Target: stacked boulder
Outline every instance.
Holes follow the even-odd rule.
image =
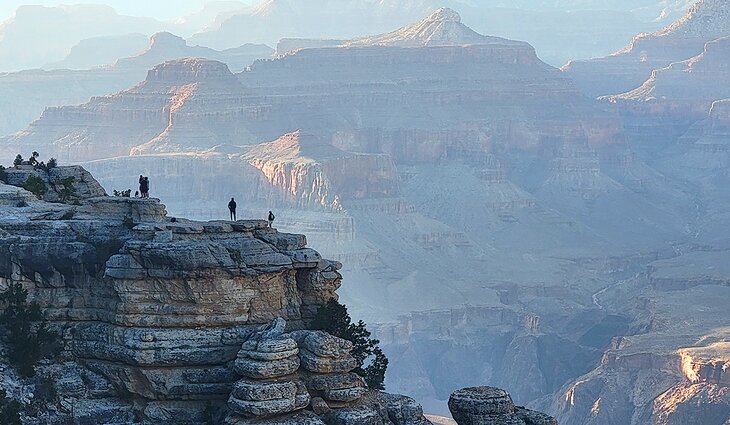
[[[295,418],[302,423],[320,423],[317,415],[327,415],[335,409],[341,409],[353,406],[369,392],[362,378],[352,372],[358,365],[351,353],[353,347],[352,343],[320,331],[297,331],[285,334],[286,320],[279,318],[266,328],[253,334],[243,344],[233,365],[234,371],[242,378],[234,384],[228,403],[229,413],[224,423],[231,425],[264,421],[278,424],[284,417]]]
[[[228,407],[234,414],[244,418],[268,417],[287,414],[307,407],[310,403],[310,397],[305,385],[294,376],[300,365],[298,343],[284,332],[286,325],[284,319],[278,318],[268,328],[254,334],[244,343],[234,364],[234,371],[244,378],[235,383],[228,402]]]
[[[451,395],[448,405],[454,419],[460,425],[557,425],[557,420],[547,415],[515,406],[509,394],[505,391],[497,388],[487,387],[476,387],[459,390]]]
[[[299,355],[303,370],[301,374],[311,394],[322,399],[329,405],[339,406],[345,403],[351,403],[360,399],[367,391],[367,386],[361,377],[352,372],[359,365],[351,353],[353,346],[351,342],[333,336],[321,331],[297,331],[292,333],[292,337],[296,340],[300,349]]]

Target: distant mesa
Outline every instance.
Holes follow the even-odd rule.
[[[447,8],[440,8],[422,20],[413,24],[407,25],[388,33],[346,40],[331,40],[297,39],[288,38],[280,41],[276,53],[280,55],[304,48],[345,47],[366,47],[379,46],[402,47],[426,47],[500,44],[525,45],[527,44],[498,37],[485,36],[478,33],[461,22],[461,16],[454,10]]]
[[[460,15],[454,10],[447,8],[441,8],[420,22],[405,26],[395,31],[380,35],[355,39],[343,43],[343,47],[372,46],[418,47],[447,46],[502,43],[509,44],[521,44],[521,43],[504,39],[499,37],[492,37],[481,35],[462,23]]]

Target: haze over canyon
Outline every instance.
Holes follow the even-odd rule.
[[[63,380],[60,399],[77,402],[87,420],[114,423],[256,423],[359,424],[493,423],[587,425],[727,425],[730,415],[730,4],[724,0],[541,1],[457,0],[268,0],[255,3],[211,2],[198,12],[174,19],[120,14],[108,5],[22,6],[0,25],[0,163],[8,168],[0,173],[0,293],[20,282],[50,325],[64,335],[63,365],[44,365],[49,374],[78,376],[80,389]],[[338,297],[355,320],[364,319],[389,360],[383,394],[361,382],[344,341],[313,330],[317,310]],[[11,372],[0,378],[0,389],[21,402],[37,385]],[[149,176],[152,199],[126,198],[122,191],[136,192],[139,175]],[[47,170],[15,158],[35,152],[61,165]],[[235,197],[241,222],[227,223],[229,198]],[[275,230],[266,226],[267,211],[276,213]],[[1,345],[0,368],[11,370]],[[41,423],[41,416],[26,415],[23,423]],[[49,191],[33,192],[39,179]]]

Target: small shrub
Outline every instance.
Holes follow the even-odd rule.
[[[63,187],[59,192],[60,201],[64,202],[68,201],[76,192],[76,189],[73,184],[75,180],[75,177],[71,176],[65,178],[61,180]]]
[[[27,207],[28,205],[28,204],[23,198],[16,203],[16,207],[21,208]]]
[[[46,165],[46,169],[50,170],[50,169],[58,167],[57,166],[57,160],[54,158],[50,158],[47,163]]]
[[[70,220],[74,218],[75,212],[71,210],[63,214],[63,215],[61,218],[61,220]]]
[[[388,365],[388,359],[378,345],[380,341],[370,338],[371,334],[367,329],[364,322],[360,320],[357,324],[353,324],[346,307],[335,300],[331,300],[325,305],[320,307],[312,323],[314,329],[321,330],[337,337],[351,341],[353,345],[352,355],[357,361],[359,366],[354,372],[363,377],[370,388],[380,390],[385,389],[384,385],[385,375]]]
[[[131,230],[132,229],[136,226],[135,225],[134,221],[131,216],[126,216],[123,218],[123,222],[122,222],[124,226],[125,227]]]
[[[18,154],[13,162],[14,166],[18,167],[18,166],[22,165],[24,161],[22,155]]]
[[[43,180],[39,176],[32,175],[25,181],[22,187],[27,190],[34,194],[38,199],[42,199],[44,195],[48,192],[48,188]]]
[[[131,189],[128,189],[123,191],[113,190],[113,196],[118,197],[130,198],[131,196]]]
[[[39,323],[42,319],[41,309],[37,303],[27,304],[27,292],[19,282],[11,286],[8,291],[0,295],[0,303],[4,308],[0,318],[0,325],[6,329],[8,334],[7,339],[9,347],[8,357],[11,363],[21,375],[28,377],[35,376],[34,366],[41,359],[56,353],[58,349],[58,335],[46,328],[44,323]]]
[[[37,165],[38,163],[38,162],[37,158],[39,157],[39,153],[35,151],[33,151],[29,159],[28,163],[31,165]]]
[[[5,390],[0,389],[0,424],[7,425],[22,425],[19,413],[20,413],[21,405],[16,401],[7,398],[7,394]]]
[[[7,174],[6,170],[4,166],[0,165],[0,182],[7,183]]]

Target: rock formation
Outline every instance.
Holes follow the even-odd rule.
[[[590,100],[581,96],[559,72],[540,61],[529,44],[478,35],[459,22],[456,13],[442,10],[420,23],[385,36],[357,41],[359,47],[307,49],[274,60],[258,61],[238,76],[239,85],[219,63],[201,60],[181,60],[156,67],[145,82],[131,89],[77,106],[50,109],[26,130],[7,141],[12,145],[39,144],[63,160],[89,160],[130,154],[150,154],[206,150],[216,145],[248,145],[272,140],[299,129],[333,143],[343,150],[370,153],[388,153],[397,161],[432,162],[451,158],[463,152],[480,152],[491,142],[503,149],[535,150],[554,136],[580,140],[590,133],[592,144],[621,143],[620,129],[610,115],[596,108]],[[113,145],[109,153],[87,151],[87,145]],[[176,80],[175,75],[190,75],[193,68],[197,79]],[[105,123],[89,131],[89,122]],[[405,48],[413,43],[435,47]],[[157,77],[158,71],[165,69],[166,80]],[[326,72],[314,71],[327,64]],[[461,45],[478,40],[480,44]]]
[[[695,115],[704,114],[714,101],[730,97],[730,91],[726,89],[730,76],[727,64],[730,57],[730,38],[724,37],[705,44],[704,51],[700,54],[687,60],[673,63],[667,67],[653,71],[651,77],[640,86],[628,92],[608,97],[612,102],[626,102],[631,101],[652,103],[655,109],[660,109],[677,114],[691,114]]]
[[[369,390],[363,379],[352,372],[358,365],[351,353],[354,344],[320,331],[306,329],[316,308],[335,297],[340,283],[339,265],[323,259],[306,245],[304,236],[279,233],[261,221],[197,222],[167,217],[164,206],[155,199],[107,197],[93,178],[81,167],[58,167],[45,177],[52,184],[64,175],[78,177],[73,203],[43,201],[15,185],[31,170],[19,168],[9,170],[6,178],[11,185],[0,183],[0,291],[19,283],[29,290],[31,299],[40,305],[46,321],[63,335],[63,363],[44,363],[38,368],[54,381],[61,401],[60,408],[48,403],[43,413],[53,420],[81,419],[90,423],[222,423],[231,425],[254,424],[338,424],[427,425],[421,407],[410,398]],[[471,412],[489,400],[467,403],[458,396],[456,412]],[[510,407],[503,412],[525,418],[542,418],[537,414]],[[0,388],[20,382],[11,372],[0,379]],[[524,419],[525,424],[553,424],[532,419]],[[459,417],[460,424],[476,423]]]
[[[557,421],[553,418],[543,414],[515,407],[509,394],[503,390],[490,387],[479,387],[462,389],[452,394],[449,400],[449,407],[456,422],[460,425],[535,425],[557,425]]]
[[[231,69],[240,71],[257,59],[268,58],[274,53],[268,46],[248,44],[222,51],[196,46],[188,46],[184,39],[167,32],[154,34],[149,40],[147,48],[128,56],[115,56],[105,67],[75,70],[64,69],[32,70],[0,75],[0,90],[4,95],[0,100],[0,135],[7,135],[20,130],[39,117],[44,109],[83,103],[95,96],[101,96],[120,91],[142,80],[149,69],[165,61],[181,58],[202,57],[224,61]]]
[[[629,46],[609,56],[590,60],[572,61],[563,68],[564,72],[573,79],[582,91],[592,96],[617,94],[626,92],[640,86],[651,77],[652,71],[664,68],[675,62],[687,60],[701,53],[706,43],[727,35],[730,31],[730,8],[724,0],[700,0],[690,8],[686,15],[665,28],[654,33],[637,35]]]

